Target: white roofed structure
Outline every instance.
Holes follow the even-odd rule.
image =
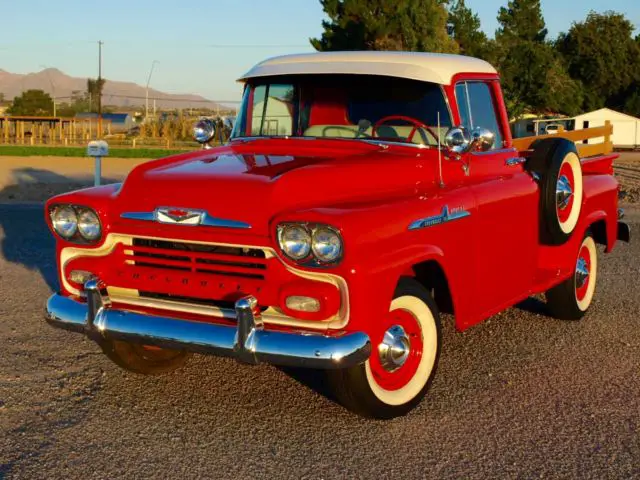
[[[458,55],[416,52],[378,51],[345,51],[341,52],[324,52],[281,56],[268,59],[256,65],[238,80],[244,82],[252,78],[285,75],[316,74],[350,74],[391,76],[441,84],[450,84],[453,76],[459,73],[476,73],[497,74],[495,68],[485,61],[476,58]]]
[[[629,115],[606,108],[601,109],[579,115],[575,117],[575,130],[593,127],[604,126],[606,121],[610,121],[613,127],[613,132],[611,138],[614,147],[619,148],[636,148],[640,147],[640,119]],[[605,139],[601,138],[588,139],[588,143],[600,143]]]

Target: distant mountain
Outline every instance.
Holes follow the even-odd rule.
[[[22,74],[16,74],[0,69],[0,93],[4,94],[5,100],[11,100],[26,90],[33,89],[42,90],[52,95],[55,87],[55,94],[58,103],[69,102],[72,95],[85,92],[87,88],[87,78],[72,77],[54,68],[49,68],[36,73]],[[114,81],[107,78],[103,94],[103,105],[110,105],[122,107],[144,106],[146,89],[142,86],[129,82]],[[149,107],[153,107],[153,101],[155,97],[157,108],[218,108],[217,104],[199,95],[189,94],[169,94],[149,88]]]

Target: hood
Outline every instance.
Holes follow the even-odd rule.
[[[366,142],[322,141],[317,140],[271,139],[243,143],[171,157],[144,164],[134,169],[126,180],[118,197],[117,204],[119,212],[151,212],[160,207],[205,210],[211,217],[247,223],[255,234],[267,233],[270,219],[277,214],[314,207],[330,207],[344,203],[416,191],[416,149],[402,147],[403,155]]]

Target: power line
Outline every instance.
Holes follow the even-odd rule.
[[[152,100],[171,102],[179,102],[202,103],[226,103],[237,104],[241,103],[241,100],[213,100],[201,99],[179,98],[151,97],[148,98]],[[106,92],[102,95],[109,98],[116,98],[139,99],[141,100],[146,99],[146,96],[124,95],[120,94],[113,94]],[[57,96],[56,99],[73,99],[78,98],[75,96]]]
[[[240,103],[240,100],[213,100],[201,99],[179,98],[152,97],[148,98],[151,100],[175,102],[182,101],[182,102],[205,103]],[[146,96],[125,95],[119,94],[114,94],[104,93],[105,96],[109,97],[135,99],[145,99]]]

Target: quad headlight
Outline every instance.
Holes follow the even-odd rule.
[[[339,262],[343,254],[343,242],[340,233],[335,229],[327,225],[299,223],[279,224],[277,231],[279,246],[283,253],[289,258],[294,261],[312,266],[321,266]]]
[[[78,220],[76,212],[71,206],[60,206],[53,209],[51,213],[52,224],[55,231],[62,237],[67,240],[72,238],[76,233],[78,229]]]
[[[311,250],[311,236],[308,230],[302,225],[291,224],[289,225],[280,226],[278,238],[279,236],[280,249],[290,258],[297,261],[302,260],[308,257]]]
[[[55,205],[50,211],[51,220],[54,231],[61,237],[66,240],[78,243],[92,243],[100,239],[102,232],[101,223],[98,216],[95,211],[87,207],[71,205]]]
[[[93,210],[85,209],[78,216],[78,230],[80,234],[85,240],[94,241],[101,237],[101,226],[100,221],[97,215]]]
[[[338,232],[326,226],[321,226],[313,229],[312,240],[312,249],[313,253],[317,259],[324,263],[330,263],[339,259],[342,253],[342,239]]]

